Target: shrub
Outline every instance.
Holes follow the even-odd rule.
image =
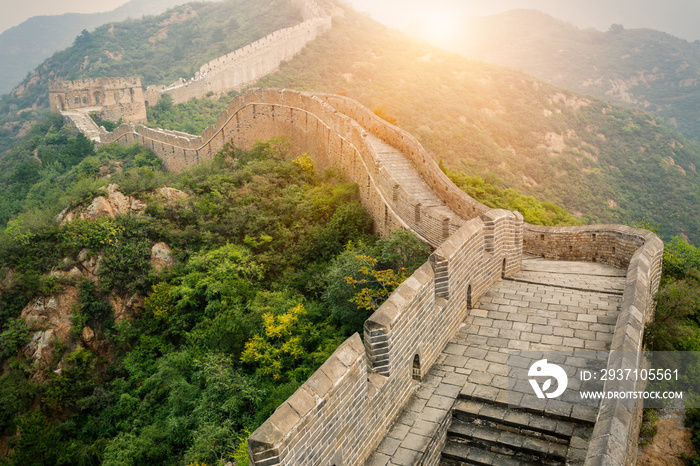
[[[19,350],[30,341],[29,328],[27,324],[23,318],[19,317],[9,321],[4,330],[0,335],[0,356],[7,358],[16,355]]]

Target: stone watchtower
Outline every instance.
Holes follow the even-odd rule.
[[[145,102],[140,77],[129,77],[127,78],[103,78],[85,79],[73,81],[55,81],[49,85],[50,108],[52,112],[60,113],[73,111],[86,112],[96,111],[101,118],[116,121],[122,118],[131,122],[142,122],[147,120]]]

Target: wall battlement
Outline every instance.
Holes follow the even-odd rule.
[[[342,96],[256,88],[234,99],[216,121],[199,136],[132,124],[145,119],[145,103],[154,104],[163,92],[171,95],[176,103],[242,88],[276,69],[331,26],[331,18],[312,0],[291,0],[300,7],[303,23],[277,31],[240,49],[213,60],[199,68],[196,81],[165,87],[151,87],[143,94],[139,78],[100,78],[50,84],[51,111],[58,111],[100,144],[137,142],[153,150],[169,170],[178,171],[210,159],[227,143],[249,150],[256,141],[287,135],[295,151],[309,153],[320,170],[334,165],[346,179],[358,183],[363,204],[373,217],[375,231],[385,236],[395,228],[410,229],[435,249],[429,260],[398,288],[364,324],[364,339],[355,333],[248,439],[251,465],[362,465],[373,452],[416,388],[415,379],[425,375],[470,311],[470,303],[476,302],[496,281],[519,272],[523,251],[553,259],[605,262],[628,270],[619,317],[615,327],[608,368],[622,368],[622,351],[641,351],[644,323],[651,318],[660,277],[663,243],[652,232],[616,225],[557,228],[525,224],[520,213],[488,208],[456,188],[413,136],[383,120],[358,103]],[[586,464],[634,465],[642,402],[618,400],[601,406],[588,450]],[[401,152],[434,196],[430,202],[416,196],[412,182],[393,173],[391,164],[384,164],[379,141]],[[130,121],[109,134],[97,128],[83,111],[104,105],[103,117],[116,120],[122,117]],[[420,460],[420,464],[438,464],[444,436],[436,435]],[[622,388],[606,384],[605,389],[640,390],[621,381]],[[446,430],[448,417],[439,424]]]
[[[125,78],[96,78],[71,81],[53,81],[49,86],[50,111],[58,113],[76,111],[96,111],[102,118],[117,121],[121,118],[135,122],[146,121],[146,108],[140,77],[127,77]]]
[[[234,99],[215,124],[207,128],[200,137],[185,137],[180,134],[147,128],[143,126],[123,125],[112,133],[102,137],[102,144],[115,141],[138,142],[152,149],[164,162],[167,169],[177,171],[209,159],[229,141],[238,147],[250,149],[256,141],[269,139],[276,136],[287,135],[295,148],[310,154],[321,169],[331,165],[338,167],[346,178],[356,181],[360,184],[363,204],[375,216],[377,232],[385,234],[397,227],[411,229],[435,248],[460,228],[464,220],[476,217],[490,210],[454,186],[420,145],[410,134],[385,122],[357,102],[338,96],[305,93],[287,90],[254,89]],[[457,216],[448,218],[438,206],[425,206],[383,166],[372,146],[367,140],[367,133],[373,134],[407,154],[428,184]]]
[[[171,95],[176,104],[195,98],[200,98],[210,95],[221,95],[233,90],[238,90],[254,82],[277,69],[281,63],[294,57],[311,41],[331,27],[331,18],[312,0],[292,0],[299,8],[305,21],[297,25],[276,31],[248,45],[210,61],[201,66],[194,80],[185,83],[177,82],[170,86],[149,86],[145,93],[145,98],[148,105],[154,105],[163,93]]]

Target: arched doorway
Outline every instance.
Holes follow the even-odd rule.
[[[422,374],[421,369],[420,358],[418,354],[415,354],[412,365],[412,379],[414,380],[421,381],[422,379]]]

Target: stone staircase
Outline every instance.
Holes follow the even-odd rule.
[[[454,406],[451,424],[448,428],[446,444],[442,452],[441,466],[481,465],[510,466],[522,465],[527,466],[551,466],[584,464],[587,443],[592,431],[593,423],[561,416],[543,415],[520,408],[514,408],[506,404],[489,401],[461,394]]]
[[[87,108],[83,109],[66,111],[60,111],[61,115],[66,119],[90,140],[95,141],[99,141],[103,132],[89,115],[89,111],[95,110],[95,108]]]

